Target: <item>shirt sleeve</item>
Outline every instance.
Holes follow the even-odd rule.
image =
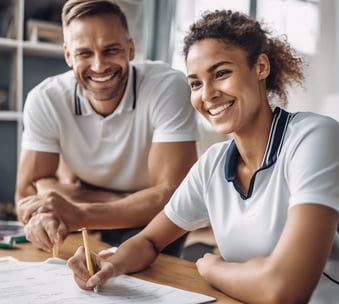
[[[203,169],[206,162],[206,153],[200,157],[200,158],[193,166],[183,181],[177,189],[165,207],[165,213],[170,220],[183,229],[190,231],[206,226],[209,222],[209,216],[206,204],[206,198],[204,194],[209,174],[205,172],[205,175],[203,172],[208,170],[207,168]]]
[[[51,108],[49,108],[49,95],[38,86],[28,93],[26,100],[23,113],[23,120],[24,130],[22,136],[22,147],[23,149],[46,152],[59,153],[60,149],[55,122],[54,114]]]
[[[198,140],[198,135],[196,113],[190,102],[190,89],[183,73],[169,69],[165,74],[163,79],[166,79],[166,83],[160,85],[161,89],[157,92],[155,94],[151,112],[151,117],[154,127],[153,142],[193,141]]]
[[[295,133],[301,132],[302,136],[297,136],[290,154],[289,167],[287,171],[291,194],[290,199],[290,206],[302,203],[313,203],[325,205],[339,211],[339,137],[339,124],[335,120],[325,117],[319,117],[318,119],[314,117],[300,124],[300,129],[296,128]]]

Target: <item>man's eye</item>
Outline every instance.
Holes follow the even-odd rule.
[[[87,58],[85,57],[89,57],[91,53],[88,51],[82,51],[78,53],[77,56]]]
[[[107,49],[106,52],[106,53],[111,54],[116,54],[121,50],[118,48],[109,48],[111,49]]]

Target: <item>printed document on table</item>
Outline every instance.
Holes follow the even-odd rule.
[[[0,303],[23,304],[54,304],[58,303],[67,304],[81,303],[86,304],[113,304],[117,303],[122,304],[138,303],[157,304],[162,303],[167,304],[192,304],[205,303],[216,300],[215,298],[200,294],[146,281],[127,275],[123,275],[110,279],[105,286],[102,286],[97,294],[92,291],[85,291],[79,288],[74,281],[71,270],[67,266],[65,260],[54,258],[41,262],[21,262],[11,257],[0,258]]]

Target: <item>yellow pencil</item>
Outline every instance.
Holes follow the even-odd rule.
[[[94,273],[94,271],[91,256],[89,246],[88,235],[86,227],[81,229],[82,232],[83,242],[85,250],[86,263],[89,274],[91,277]],[[96,285],[93,289],[93,290],[96,294],[98,292],[98,288]]]
[[[59,247],[56,243],[53,247],[53,251],[52,255],[53,253],[53,258],[54,258],[58,257]]]
[[[87,230],[86,228],[82,228],[81,230],[82,232],[83,242],[85,250],[86,263],[88,271],[90,276],[92,276],[94,273],[91,256],[90,253],[88,238]]]

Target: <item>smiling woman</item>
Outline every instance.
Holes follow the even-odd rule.
[[[139,234],[123,243],[114,255],[106,259],[93,255],[99,270],[91,279],[82,278],[80,269],[84,264],[83,254],[79,250],[71,260],[70,266],[80,287],[85,288],[103,284],[109,277],[143,269],[153,262],[160,251],[170,242],[189,231],[195,230],[210,224],[218,247],[217,253],[208,253],[197,261],[197,267],[200,274],[208,283],[229,296],[246,303],[302,303],[319,304],[336,303],[339,296],[339,237],[337,233],[339,218],[339,143],[336,139],[339,133],[339,124],[331,118],[308,112],[287,112],[275,104],[284,105],[288,102],[287,86],[301,83],[303,79],[303,61],[294,51],[286,40],[272,36],[263,25],[244,14],[227,10],[217,10],[204,13],[200,19],[192,24],[184,41],[184,50],[188,82],[191,88],[191,101],[196,110],[211,123],[219,134],[233,134],[233,139],[212,145],[196,162],[164,208]],[[317,155],[309,152],[316,150],[320,145],[323,151]]]

